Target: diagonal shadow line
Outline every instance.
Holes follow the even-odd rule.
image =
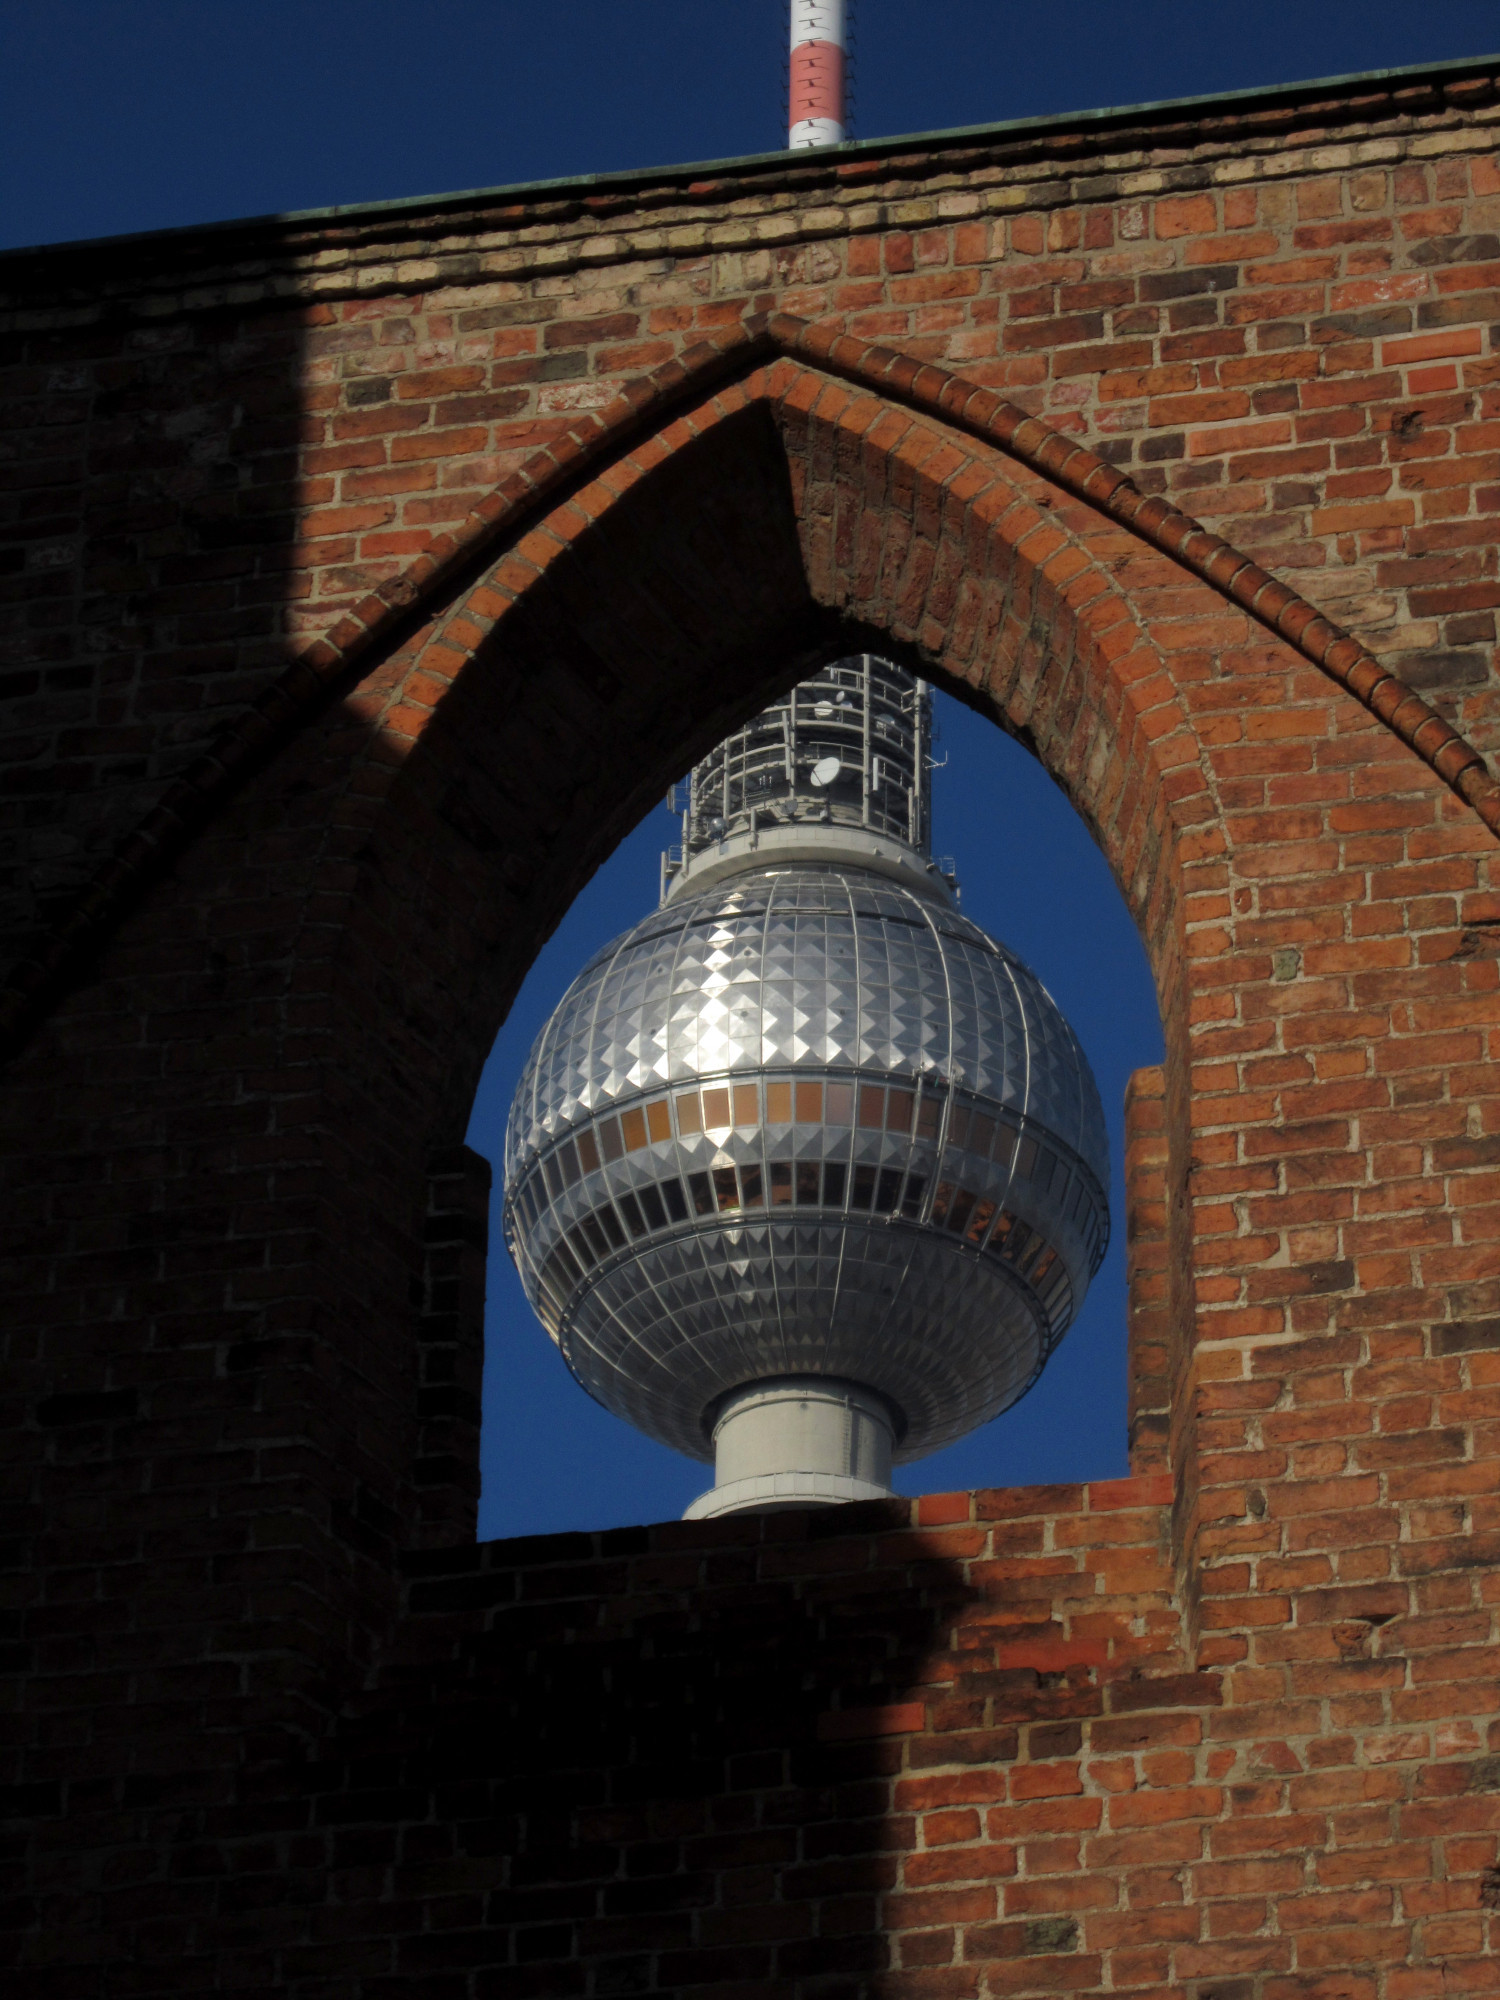
[[[221,804],[293,735],[357,680],[368,653],[400,644],[476,578],[501,540],[517,535],[694,399],[774,358],[797,359],[995,447],[1105,514],[1200,578],[1345,688],[1415,752],[1495,833],[1500,834],[1500,788],[1480,754],[1414,690],[1296,592],[1170,502],[1141,493],[1130,478],[999,395],[947,370],[784,312],[754,316],[641,377],[603,413],[591,413],[511,475],[454,530],[439,536],[404,572],[380,585],[308,647],[180,779],[117,849],[37,950],[15,967],[0,997],[0,1032],[6,1057],[15,1055],[91,954]]]

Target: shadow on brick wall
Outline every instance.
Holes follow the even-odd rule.
[[[680,1994],[696,1989],[855,1996],[890,1964],[891,1894],[916,1825],[902,1785],[918,1784],[926,1703],[949,1698],[955,1631],[976,1594],[959,1562],[933,1555],[932,1538],[903,1533],[908,1509],[877,1503],[834,1511],[497,1543],[415,1556],[402,1662],[343,1728],[314,1811],[331,1867],[381,1895],[368,1931],[386,1939],[397,1981],[473,1977],[475,1994]],[[981,1766],[1016,1755],[1016,1727],[966,1731],[959,1755]],[[1022,1670],[992,1678],[1036,1689],[1037,1674]],[[955,1738],[939,1750],[951,1788]]]

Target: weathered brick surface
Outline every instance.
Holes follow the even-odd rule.
[[[1164,1475],[1088,1487],[968,1494],[731,1524],[700,1524],[446,1552],[412,1561],[406,1661],[341,1730],[317,1812],[332,1827],[358,1819],[369,1788],[410,1785],[383,1834],[388,1893],[398,1905],[433,1879],[422,1830],[440,1821],[453,1842],[441,1865],[457,1893],[436,1935],[390,1939],[385,1969],[412,1975],[456,1962],[495,1991],[770,1992],[856,1990],[863,1976],[896,1974],[899,1990],[1014,1991],[1097,1985],[1154,1927],[1129,1915],[1131,1830],[1152,1823],[1151,1788],[1202,1783],[1201,1818],[1226,1812],[1204,1715],[1222,1702],[1220,1676],[1187,1673],[1173,1596]]]
[[[1499,484],[1487,453],[1500,194],[1492,81],[1475,73],[1238,113],[818,162],[7,260],[6,623],[15,1055],[5,1075],[5,1621],[5,1947],[36,1993],[903,1993],[1192,1992],[1225,2000],[1407,2000],[1492,1988],[1487,1930],[1499,1839],[1494,1395],[1500,1367],[1500,792],[1482,764],[1500,739],[1491,610]],[[902,1509],[471,1547],[484,1168],[458,1144],[480,1064],[536,948],[598,861],[687,761],[774,690],[847,643],[879,643],[1032,744],[1095,830],[1148,943],[1167,1051],[1127,1107],[1134,1480],[1113,1487],[931,1497]]]
[[[273,672],[288,639],[311,638],[585,412],[692,341],[771,303],[960,370],[1092,445],[1149,491],[1168,494],[1296,586],[1434,698],[1487,755],[1500,746],[1494,638],[1494,324],[1500,203],[1492,93],[1481,75],[1212,121],[1106,130],[1081,159],[1076,135],[962,146],[564,197],[499,200],[87,252],[0,259],[6,344],[0,387],[12,449],[5,508],[14,823],[28,831],[6,921],[34,919],[90,874],[171,774]]]
[[[1125,1213],[1130,1365],[1128,1370],[1130,1463],[1135,1472],[1156,1471],[1167,1464],[1173,1384],[1170,1297],[1170,1248],[1167,1225],[1166,1194],[1169,1155],[1164,1072],[1158,1065],[1136,1071],[1128,1083],[1125,1101]]]

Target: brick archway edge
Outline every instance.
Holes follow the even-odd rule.
[[[400,574],[376,588],[300,654],[210,750],[195,761],[121,845],[40,948],[14,972],[0,999],[0,1033],[7,1055],[15,1053],[68,978],[237,785],[352,677],[369,651],[409,629],[427,602],[460,584],[498,542],[517,535],[606,460],[664,424],[678,405],[777,356],[800,361],[989,444],[1101,511],[1234,602],[1350,693],[1413,750],[1499,836],[1500,788],[1477,751],[1415,691],[1306,600],[1169,501],[1142,494],[1131,479],[997,394],[938,366],[782,312],[757,316],[647,373],[603,412],[589,413],[502,482],[456,529],[439,536]]]

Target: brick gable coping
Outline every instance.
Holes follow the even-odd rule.
[[[1492,148],[1500,107],[1500,55],[1465,60],[1242,92],[860,142],[804,154],[774,154],[331,208],[0,251],[0,331],[81,325],[120,315],[158,323],[163,314],[419,294],[433,288],[540,274],[552,278],[630,258],[766,250],[972,216],[1155,196],[1352,166],[1375,143],[1383,160]]]
[[[785,313],[759,315],[643,375],[605,411],[587,414],[505,480],[456,529],[437,536],[420,556],[341,615],[329,631],[300,652],[273,685],[182,776],[118,848],[37,953],[18,967],[0,999],[0,1034],[13,1054],[80,965],[238,786],[353,678],[371,649],[396,643],[414,628],[424,607],[471,579],[497,542],[520,533],[612,458],[664,426],[683,401],[780,356],[879,394],[890,403],[933,417],[1012,458],[1093,506],[1241,607],[1351,694],[1417,754],[1495,833],[1500,834],[1500,788],[1478,753],[1424,699],[1300,595],[1170,502],[1143,494],[1129,477],[997,394],[941,367]]]
[[[1492,148],[1500,107],[1500,54],[1259,89],[866,141],[794,155],[785,152],[288,213],[0,251],[0,331],[82,325],[118,315],[157,323],[164,314],[431,292],[434,287],[538,275],[554,277],[631,258],[768,249],[973,216],[1156,196],[1357,164],[1356,147],[1380,146],[1380,159]]]

